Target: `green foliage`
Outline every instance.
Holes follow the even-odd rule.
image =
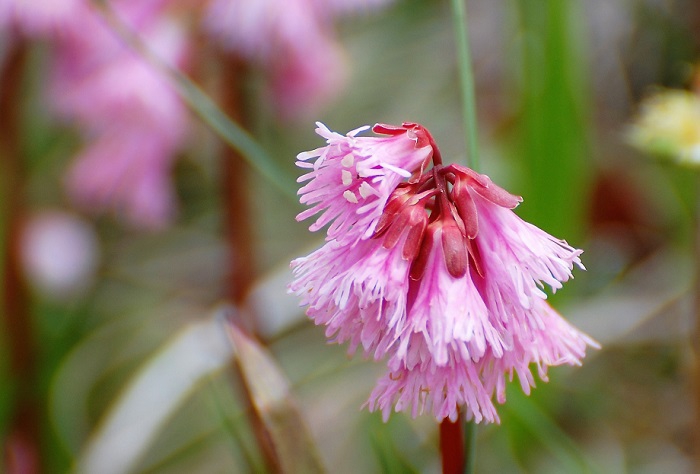
[[[517,0],[519,35],[519,50],[515,75],[519,80],[514,98],[519,105],[516,141],[512,153],[517,161],[516,166],[521,170],[519,188],[525,200],[519,211],[522,216],[553,235],[562,237],[574,243],[580,242],[584,234],[584,216],[586,211],[588,184],[593,166],[589,112],[588,73],[584,47],[585,35],[582,25],[582,7],[578,2],[567,0],[550,0],[534,2],[525,0]]]

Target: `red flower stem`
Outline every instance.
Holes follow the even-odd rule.
[[[443,419],[440,425],[440,449],[442,461],[442,470],[443,474],[471,474],[475,473],[476,455],[476,423],[472,422],[465,423],[464,417],[460,410],[458,419],[453,423],[447,418]],[[461,429],[466,425],[466,430]]]
[[[222,152],[224,215],[224,223],[229,255],[229,271],[227,285],[227,297],[239,308],[243,305],[254,280],[255,276],[254,248],[252,234],[250,204],[248,193],[248,170],[244,159],[239,152],[230,147],[226,147]],[[221,99],[225,113],[241,125],[244,121],[244,100],[243,81],[246,71],[246,64],[238,58],[227,55],[221,55],[224,83]],[[231,366],[236,379],[242,381],[240,394],[266,468],[266,472],[279,472],[280,468],[279,458],[263,421],[253,404],[252,395],[245,381],[244,372],[237,361]],[[250,307],[243,311],[235,311],[240,318],[234,322],[238,328],[249,334],[256,334],[255,314]]]
[[[430,133],[426,130],[428,136],[429,142],[433,150],[432,159],[434,166],[441,166],[443,163],[441,153],[434,139]]]
[[[5,443],[4,473],[13,474],[30,474],[40,472],[40,430],[39,417],[40,405],[34,392],[36,369],[36,351],[26,289],[23,281],[19,254],[21,223],[24,213],[24,178],[19,141],[20,100],[24,67],[26,59],[26,46],[18,43],[10,52],[0,79],[0,156],[2,166],[3,192],[2,200],[4,204],[1,227],[4,232],[2,244],[2,314],[8,354],[10,374],[16,386],[16,396]]]
[[[465,463],[465,458],[464,443],[462,427],[463,422],[461,413],[457,420],[453,422],[446,418],[440,423],[440,449],[442,460],[442,474],[460,474],[464,473]]]
[[[243,303],[255,277],[254,246],[252,237],[250,203],[248,192],[249,171],[241,154],[230,147],[225,147],[222,153],[223,181],[223,194],[225,214],[225,230],[230,258],[228,285],[228,296],[237,306]],[[223,75],[225,82],[222,98],[225,113],[244,126],[244,96],[241,82],[246,68],[241,60],[229,57],[225,59]],[[244,321],[247,330],[254,332],[254,321]]]

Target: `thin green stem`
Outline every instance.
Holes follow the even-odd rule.
[[[464,447],[465,455],[465,463],[464,470],[465,474],[472,474],[476,472],[476,450],[477,428],[477,424],[472,421],[467,421],[465,424]]]
[[[460,75],[460,85],[463,108],[463,117],[467,154],[467,165],[478,172],[479,166],[478,145],[476,111],[476,105],[474,81],[469,43],[465,0],[451,0],[457,50]]]
[[[452,0],[452,17],[454,22],[455,40],[457,47],[457,60],[459,67],[460,88],[462,92],[462,101],[464,132],[467,148],[467,163],[469,167],[477,171],[479,167],[479,145],[476,121],[476,96],[474,92],[474,74],[472,70],[472,62],[469,47],[469,32],[467,28],[467,10],[464,4],[465,0]]]

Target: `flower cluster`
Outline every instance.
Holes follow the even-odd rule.
[[[77,127],[85,143],[76,154],[65,180],[68,193],[78,206],[94,212],[112,211],[138,227],[161,228],[170,223],[176,212],[175,193],[170,176],[175,161],[188,143],[189,115],[169,79],[125,43],[108,19],[116,20],[132,32],[163,62],[177,69],[188,70],[200,55],[195,54],[195,28],[199,26],[229,53],[263,69],[270,86],[271,104],[282,117],[291,118],[319,107],[335,96],[344,83],[345,65],[343,48],[335,38],[333,23],[338,16],[355,11],[383,6],[392,0],[209,0],[202,2],[170,0],[111,0],[106,11],[90,0],[0,0],[0,35],[10,47],[16,39],[45,41],[49,46],[46,90],[50,110],[66,122]],[[203,17],[203,25],[196,25],[191,19]]]
[[[582,268],[579,251],[521,219],[512,211],[522,200],[499,187],[486,176],[459,165],[444,165],[430,133],[419,124],[405,123],[401,127],[378,124],[372,129],[384,137],[357,137],[364,127],[342,136],[319,124],[317,133],[328,141],[325,147],[299,155],[299,166],[311,170],[298,180],[309,182],[300,189],[301,202],[312,206],[297,217],[301,220],[320,213],[310,230],[330,224],[325,245],[308,256],[291,262],[295,277],[289,289],[300,297],[310,319],[327,326],[327,336],[337,343],[348,341],[351,353],[361,346],[365,354],[388,358],[388,370],[368,399],[369,410],[380,409],[386,419],[394,406],[397,411],[410,410],[413,416],[428,410],[438,419],[455,419],[461,406],[470,420],[491,422],[499,420],[492,399],[504,403],[506,379],[516,373],[526,394],[535,383],[529,365],[536,364],[540,378],[546,381],[548,365],[579,364],[587,345],[597,346],[593,340],[567,323],[546,301],[545,284],[555,291],[571,277],[574,264]]]
[[[83,138],[83,145],[74,158],[65,178],[68,193],[76,204],[93,212],[115,211],[137,227],[160,228],[169,223],[175,212],[175,194],[169,175],[177,154],[187,143],[188,112],[167,79],[138,54],[125,45],[92,2],[85,0],[28,1],[0,0],[5,6],[0,12],[0,23],[29,39],[46,40],[50,46],[50,58],[47,73],[46,93],[50,110],[56,116],[77,127]],[[181,69],[188,60],[189,48],[186,39],[185,24],[167,13],[167,2],[156,0],[130,1],[122,0],[109,3],[117,18],[139,35],[164,62]]]

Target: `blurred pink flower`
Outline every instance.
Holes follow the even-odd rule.
[[[269,75],[275,105],[282,116],[289,117],[303,112],[312,113],[324,103],[332,99],[344,85],[346,68],[342,50],[333,35],[332,21],[335,15],[355,10],[379,6],[389,2],[382,0],[327,1],[321,0],[212,0],[208,5],[205,17],[205,27],[226,48],[263,67]]]
[[[58,116],[78,128],[85,141],[84,148],[77,155],[66,179],[69,194],[79,206],[95,212],[114,211],[138,227],[157,228],[165,226],[175,214],[175,200],[170,178],[172,164],[187,138],[188,117],[187,110],[166,78],[142,57],[128,47],[91,3],[85,0],[70,0],[51,2],[35,0],[0,0],[6,3],[18,28],[26,34],[48,39],[51,47],[51,56],[47,87],[50,109]],[[109,3],[115,15],[138,34],[153,52],[170,65],[182,68],[187,58],[187,40],[183,26],[165,13],[166,0],[118,0]]]
[[[43,211],[32,216],[23,227],[20,250],[24,269],[28,279],[33,286],[44,294],[57,299],[71,298],[90,284],[96,270],[99,259],[98,241],[94,231],[88,223],[73,215],[62,211]]]
[[[40,36],[59,31],[65,25],[70,23],[74,18],[82,16],[88,8],[87,0],[0,0],[0,26],[4,27],[11,26],[28,36]]]
[[[55,112],[79,126],[87,142],[69,171],[66,183],[70,194],[79,205],[96,212],[111,210],[139,227],[161,228],[170,222],[175,213],[175,199],[170,177],[171,168],[179,150],[185,145],[188,122],[187,110],[167,80],[140,56],[126,47],[98,17],[91,15],[83,19],[82,28],[76,25],[56,43],[49,90]],[[125,2],[115,4],[116,11],[123,20],[138,30],[142,38],[161,59],[175,66],[182,66],[186,58],[186,40],[183,29],[173,20],[160,14],[158,2]]]
[[[98,212],[110,209],[134,224],[145,228],[156,229],[166,226],[171,220],[174,214],[174,195],[170,181],[169,170],[176,151],[146,129],[138,130],[134,129],[125,131],[116,130],[103,133],[91,140],[77,157],[66,178],[69,194],[73,200],[89,211]]]
[[[460,405],[476,422],[499,420],[491,398],[505,402],[505,377],[517,373],[527,394],[534,383],[529,366],[534,363],[544,381],[548,365],[579,364],[587,345],[597,346],[594,341],[568,324],[547,303],[543,283],[555,290],[570,278],[574,264],[581,267],[580,251],[525,222],[511,210],[522,200],[492,183],[489,178],[459,165],[443,166],[431,135],[420,125],[406,123],[401,127],[378,125],[373,130],[391,135],[393,146],[367,147],[352,131],[346,138],[321,128],[329,146],[300,155],[302,168],[313,167],[304,160],[318,156],[312,172],[300,178],[313,180],[300,190],[302,203],[314,205],[299,215],[300,220],[323,211],[311,230],[330,224],[326,245],[309,256],[292,261],[295,277],[289,288],[308,306],[307,313],[316,323],[327,325],[327,335],[338,342],[350,341],[351,352],[361,345],[366,353],[378,358],[388,355],[388,373],[379,382],[368,402],[370,410],[381,409],[386,419],[392,408],[419,413],[430,410],[437,419],[456,419]],[[380,198],[361,205],[354,190],[365,184],[363,176],[380,176],[380,193],[366,195]],[[347,163],[358,163],[357,173],[344,174]],[[360,173],[360,163],[370,163],[370,173]],[[435,165],[428,171],[423,170],[431,156]],[[401,172],[388,173],[400,166]]]

